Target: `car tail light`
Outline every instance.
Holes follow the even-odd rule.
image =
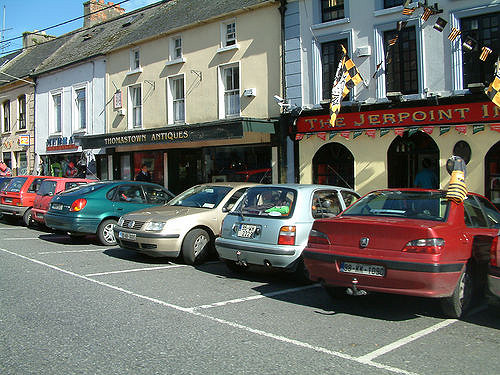
[[[284,226],[280,228],[278,243],[280,245],[295,245],[296,230],[296,226]]]
[[[81,211],[85,206],[87,202],[87,200],[82,198],[75,200],[72,204],[70,208],[70,211],[74,212]]]
[[[401,251],[411,253],[436,254],[440,254],[443,249],[445,244],[445,240],[441,238],[430,238],[426,239],[421,239],[409,241]]]
[[[312,229],[314,230],[311,230],[309,235],[308,244],[314,244],[329,245],[331,244],[328,237],[325,233]]]
[[[493,266],[497,267],[499,266],[500,256],[500,245],[498,236],[497,236],[493,239],[492,244],[490,250],[490,264]]]

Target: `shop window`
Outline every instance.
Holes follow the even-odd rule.
[[[76,123],[75,130],[85,130],[87,121],[86,106],[86,92],[85,88],[75,90],[75,95],[76,117]]]
[[[26,152],[18,152],[17,155],[17,163],[18,167],[17,174],[20,175],[27,175],[28,173],[28,161]]]
[[[9,132],[11,131],[10,114],[10,101],[6,100],[8,101],[4,101],[2,105],[3,115],[3,132]]]
[[[226,66],[220,67],[221,90],[220,94],[222,97],[221,103],[224,107],[220,112],[220,118],[226,118],[240,116],[240,88],[239,65],[232,65],[230,66]]]
[[[486,155],[485,162],[486,169],[485,174],[486,178],[485,185],[485,191],[486,197],[490,199],[496,207],[500,208],[500,141],[490,149]]]
[[[164,175],[163,156],[163,152],[159,151],[147,151],[143,152],[133,152],[133,170],[131,170],[131,179],[135,179],[138,173],[141,171],[142,165],[146,165],[151,176],[152,182],[162,185],[164,184]]]
[[[500,47],[500,12],[468,17],[460,19],[460,29],[462,32],[462,36],[467,35],[475,40],[474,47],[471,52],[462,46],[463,78],[464,90],[470,83],[483,83],[486,87],[491,82],[494,70],[494,66],[499,55]],[[489,47],[492,51],[484,62],[480,62],[479,58],[483,46]],[[465,41],[464,36],[461,41]]]
[[[386,92],[399,92],[404,95],[418,93],[418,66],[416,32],[415,26],[403,28],[398,34],[396,30],[384,32],[384,53],[388,56],[385,62],[386,80]],[[394,39],[398,35],[397,42],[389,47],[390,41]]]
[[[354,186],[354,158],[351,152],[344,146],[338,143],[330,143],[320,148],[313,157],[313,183],[330,185],[344,187],[352,189]]]
[[[344,0],[321,0],[321,6],[322,22],[327,22],[335,20],[344,18],[345,16],[344,4]]]
[[[185,123],[185,103],[184,80],[184,76],[169,77],[168,81],[168,91],[167,95],[168,99],[168,124],[177,123]]]
[[[130,86],[128,90],[129,96],[128,100],[129,104],[129,129],[133,129],[142,128],[142,88],[140,84],[134,86]]]
[[[347,46],[347,39],[339,40],[321,44],[321,53],[322,75],[322,99],[327,100],[331,98],[331,92],[333,83],[335,79],[336,73],[340,60],[342,56],[342,50],[341,45]]]
[[[384,9],[390,8],[398,6],[403,5],[405,0],[384,0]]]
[[[62,109],[61,94],[57,93],[52,95],[52,102],[51,125],[51,133],[60,133],[62,130]]]
[[[27,125],[26,124],[26,99],[25,95],[21,95],[23,96],[18,97],[18,108],[19,128],[21,130],[25,130]]]

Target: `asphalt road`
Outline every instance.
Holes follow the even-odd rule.
[[[332,374],[499,374],[500,311],[481,304],[462,321],[443,318],[436,301],[391,295],[372,295],[332,301],[318,285],[300,285],[282,273],[254,270],[240,276],[229,271],[216,259],[194,268],[174,259],[152,259],[127,250],[99,246],[92,236],[73,244],[68,237],[8,224],[0,219],[0,374]]]

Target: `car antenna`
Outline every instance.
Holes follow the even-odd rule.
[[[271,171],[271,169],[270,169],[268,170],[267,170],[265,174],[263,176],[259,181],[259,183],[262,183],[264,180],[268,175]]]

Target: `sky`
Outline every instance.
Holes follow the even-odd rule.
[[[3,31],[0,44],[0,54],[5,54],[16,50],[22,48],[22,33],[28,31],[41,30],[72,19],[83,16],[83,4],[87,0],[0,0],[0,27]],[[83,18],[61,26],[47,30],[47,34],[58,36],[79,28],[83,26]],[[134,10],[159,1],[160,0],[129,0],[120,5],[127,12]],[[106,3],[110,2],[119,3],[124,0],[105,0]],[[18,38],[9,42],[8,39]],[[5,17],[5,24],[3,21]]]

